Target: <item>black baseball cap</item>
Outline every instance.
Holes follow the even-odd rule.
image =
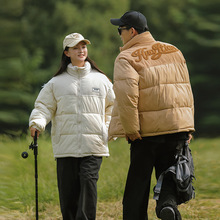
[[[137,11],[127,11],[122,17],[118,19],[110,19],[110,21],[113,25],[120,26],[130,26],[136,29],[144,31],[148,30],[147,21],[145,16],[141,13]]]

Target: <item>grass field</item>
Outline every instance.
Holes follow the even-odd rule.
[[[0,135],[0,148],[1,152],[0,157],[0,220],[35,220],[35,214],[34,161],[33,151],[28,149],[29,144],[33,140],[29,137],[13,140]],[[220,219],[220,176],[219,172],[220,164],[220,138],[216,139],[197,139],[192,142],[190,146],[194,159],[196,178],[195,184],[196,192],[196,198],[188,203],[180,206],[183,219],[214,220]],[[98,197],[97,220],[117,220],[122,219],[122,206],[121,202],[129,163],[129,146],[122,138],[109,144],[111,156],[103,159],[103,163],[100,172],[100,176],[98,184]],[[45,135],[38,140],[39,149],[38,162],[39,188],[39,219],[52,220],[62,219],[60,213],[56,177],[56,164],[53,155],[50,139]],[[150,201],[148,212],[149,212],[149,220],[157,220],[154,210],[155,208],[155,202],[153,199],[152,189],[156,182],[154,176],[152,176],[152,183]],[[28,151],[29,155],[28,159],[23,159],[20,154],[24,151]]]

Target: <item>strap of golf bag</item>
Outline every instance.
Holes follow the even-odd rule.
[[[165,172],[164,170],[163,174],[162,172],[158,179],[156,186],[154,188],[154,195],[153,199],[158,200],[159,198],[159,197],[161,190],[164,177],[166,173],[171,172],[175,174],[176,174],[176,167],[174,166],[169,167]]]

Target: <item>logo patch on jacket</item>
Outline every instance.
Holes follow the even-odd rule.
[[[178,51],[179,50],[175,47],[171,45],[161,44],[162,43],[157,43],[152,46],[152,49],[142,48],[139,49],[135,51],[131,54],[134,58],[135,57],[139,58],[134,61],[139,62],[144,58],[146,60],[148,60],[149,56],[150,56],[152,60],[156,60],[160,58],[162,54],[166,54],[171,53]]]
[[[93,92],[99,93],[100,92],[100,88],[97,88],[93,87],[92,89],[92,93]]]

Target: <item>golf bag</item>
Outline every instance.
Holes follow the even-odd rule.
[[[195,198],[195,190],[193,186],[193,179],[195,179],[194,172],[194,166],[191,151],[188,145],[187,141],[184,146],[176,156],[176,163],[172,166],[170,167],[159,176],[156,186],[154,188],[154,200],[158,200],[160,194],[164,176],[169,173],[171,173],[174,181],[175,181],[176,185],[177,195],[177,204],[187,203],[186,202],[194,198]]]

